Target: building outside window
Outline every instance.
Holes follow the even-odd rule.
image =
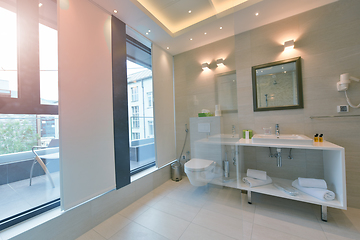
[[[138,87],[136,86],[134,87],[132,87],[131,90],[132,101],[135,102],[139,101],[138,100]]]
[[[148,108],[152,107],[152,101],[153,103],[152,96],[152,92],[147,92],[148,107],[150,107]]]
[[[153,121],[148,121],[148,132],[150,136],[153,136],[154,134],[153,125]]]
[[[139,140],[140,138],[140,133],[135,133],[137,132],[133,133],[132,134],[132,140]]]
[[[134,129],[138,129],[140,127],[139,116],[139,106],[132,106],[132,126]]]

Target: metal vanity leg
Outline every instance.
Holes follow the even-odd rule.
[[[252,204],[251,197],[251,191],[248,190],[247,193],[248,200],[248,204]]]
[[[321,219],[322,221],[327,222],[327,206],[323,206],[322,204],[321,209]]]

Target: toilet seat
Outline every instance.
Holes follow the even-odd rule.
[[[203,171],[214,163],[214,161],[204,159],[194,158],[184,164],[185,169],[189,171],[196,172],[198,172]]]

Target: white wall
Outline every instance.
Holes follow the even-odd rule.
[[[227,71],[236,70],[237,80],[238,113],[235,117],[230,115],[224,116],[224,128],[225,134],[231,132],[231,124],[235,124],[237,132],[247,129],[251,129],[256,133],[261,133],[263,127],[274,127],[276,123],[280,124],[281,133],[300,133],[311,137],[316,133],[323,133],[326,139],[345,148],[348,201],[350,207],[360,207],[360,151],[359,147],[360,137],[360,117],[318,119],[310,119],[310,116],[339,115],[336,111],[337,105],[347,104],[344,93],[336,91],[336,83],[342,73],[349,72],[351,76],[360,77],[360,16],[357,12],[360,8],[360,1],[354,0],[340,0],[334,3],[270,24],[239,34],[233,38],[229,38],[174,56],[177,135],[177,152],[180,153],[185,135],[184,124],[188,122],[189,117],[194,117],[203,108],[208,108],[214,112],[214,76],[220,69],[213,67],[209,72],[203,72],[200,67],[201,63],[215,60],[222,55],[235,57],[231,58],[225,57]],[[262,64],[298,56],[302,57],[303,90],[304,96],[304,109],[260,112],[253,112],[252,84],[251,67]],[[293,175],[282,176],[288,178],[300,174],[322,177],[316,172],[322,169],[322,163],[317,156],[317,152],[309,151],[293,151],[294,157],[298,159],[288,163]],[[263,160],[257,165],[253,163],[252,167],[263,167],[280,174],[274,163],[274,159],[268,158],[268,149],[256,152],[250,148],[246,154]],[[353,82],[350,87],[349,94],[352,101],[357,104],[360,102],[360,84]],[[295,50],[288,52],[283,52],[283,42],[290,39],[295,39]],[[360,115],[360,109],[350,109],[349,115]],[[190,149],[188,145],[185,151]]]

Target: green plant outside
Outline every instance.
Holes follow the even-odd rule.
[[[29,121],[25,120],[19,120],[21,121],[0,122],[0,154],[5,154],[29,151],[31,150],[33,146],[36,146],[40,137],[36,132],[36,131],[30,123]]]

